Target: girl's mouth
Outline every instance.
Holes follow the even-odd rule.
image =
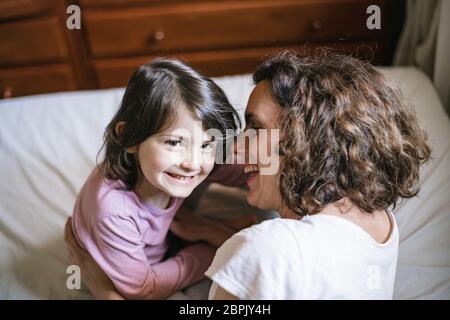
[[[191,176],[179,175],[173,173],[165,172],[169,177],[177,181],[177,182],[188,183],[192,181],[194,179],[195,175]]]

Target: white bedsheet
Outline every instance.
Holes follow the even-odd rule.
[[[104,128],[114,113],[123,93],[123,89],[91,91],[42,95],[0,101],[0,299],[48,299],[91,298],[86,290],[68,290],[66,286],[68,257],[63,240],[64,223],[71,212],[78,191],[94,166]],[[424,299],[435,298],[450,299],[450,123],[429,80],[417,70],[408,68],[384,69],[388,76],[399,83],[407,96],[415,104],[417,112],[430,136],[434,159],[423,171],[423,186],[418,198],[405,201],[395,212],[400,230],[401,238],[398,273],[394,298],[405,299],[415,298]],[[215,186],[201,202],[200,210],[209,214],[229,212],[233,213],[247,209],[243,192]],[[242,112],[252,87],[250,75],[217,79],[234,105]],[[205,298],[209,283],[205,281],[197,286],[175,295],[173,298]]]

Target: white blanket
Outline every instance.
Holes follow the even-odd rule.
[[[91,298],[87,290],[68,290],[66,286],[66,270],[69,260],[63,239],[64,222],[71,213],[77,193],[95,164],[95,159],[101,143],[103,131],[120,102],[124,89],[113,89],[78,92],[49,94],[0,101],[0,299],[48,299]],[[423,184],[419,197],[405,201],[395,212],[400,230],[401,239],[395,297],[399,299],[419,298],[424,299],[435,298],[446,299],[450,298],[450,146],[450,123],[429,80],[417,70],[405,68],[385,69],[386,74],[399,83],[409,99],[414,102],[418,114],[430,137],[434,158],[423,172]],[[244,192],[215,186],[201,203],[200,210],[209,214],[247,211]],[[242,112],[252,87],[250,75],[215,79],[223,88],[233,104]],[[206,281],[172,297],[177,299],[190,298],[205,298],[209,283]]]

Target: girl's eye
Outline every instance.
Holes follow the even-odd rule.
[[[165,142],[167,144],[174,147],[179,145],[180,143],[181,145],[181,141],[179,140],[169,140]]]
[[[212,145],[210,143],[206,143],[202,145],[201,148],[203,149],[207,149],[212,148]]]

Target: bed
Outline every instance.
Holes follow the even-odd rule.
[[[118,106],[124,88],[39,95],[0,101],[0,299],[91,299],[88,290],[69,290],[66,286],[67,274],[66,269],[70,262],[63,240],[63,230],[66,219],[70,215],[78,191],[93,168],[100,145],[104,128]],[[395,211],[401,238],[394,299],[450,299],[450,122],[431,83],[425,75],[413,68],[384,68],[383,73],[399,84],[407,97],[414,103],[417,113],[428,133],[433,152],[433,160],[422,170],[422,187],[418,197],[403,201]],[[235,214],[251,210],[245,202],[245,190],[212,185],[199,204],[198,211],[202,214]],[[215,78],[235,107],[242,113],[252,87],[250,74],[229,77]],[[205,281],[174,295],[171,299],[206,299],[210,281]]]

